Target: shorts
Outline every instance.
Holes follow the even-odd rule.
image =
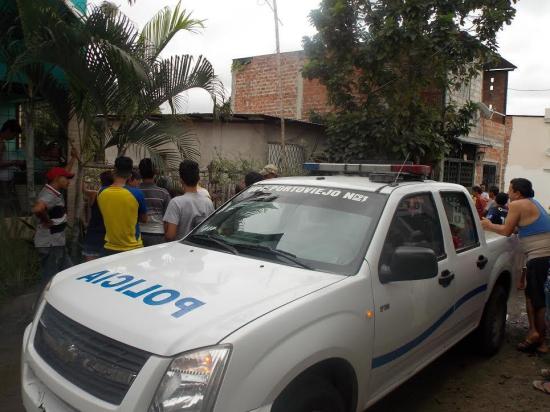
[[[526,265],[526,286],[525,293],[526,297],[530,299],[534,309],[541,309],[546,307],[545,286],[550,268],[550,257],[542,257],[529,260]]]
[[[126,251],[120,250],[116,250],[108,249],[103,247],[102,250],[101,257],[105,257],[121,253],[125,252]]]
[[[82,246],[82,254],[84,257],[91,258],[98,258],[102,256],[103,252],[103,243],[99,244],[95,244],[85,243]]]
[[[160,244],[167,242],[166,241],[163,233],[158,234],[154,233],[146,233],[142,232],[141,235],[144,247],[152,246]]]

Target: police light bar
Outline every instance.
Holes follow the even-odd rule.
[[[364,164],[330,163],[304,163],[304,169],[313,172],[325,172],[349,174],[397,173],[427,177],[431,172],[431,167],[427,165],[407,164]]]

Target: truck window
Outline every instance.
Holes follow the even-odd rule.
[[[453,242],[455,249],[458,253],[479,246],[479,239],[470,203],[464,193],[460,192],[442,192],[441,195],[443,203],[449,224]]]
[[[198,235],[202,235],[204,246],[204,235],[214,238],[218,245],[222,243],[237,250],[240,255],[249,256],[260,259],[275,260],[280,263],[294,264],[283,257],[269,254],[269,250],[283,253],[294,258],[294,260],[316,270],[348,275],[356,274],[364,259],[367,247],[373,235],[387,199],[386,195],[362,191],[315,186],[266,184],[261,186],[253,186],[237,196],[192,232],[184,241],[193,243],[201,240]],[[216,247],[214,242],[210,242],[209,247]],[[218,249],[224,251],[223,244]]]
[[[397,247],[404,246],[409,246],[424,247],[432,249],[439,258],[445,257],[445,252],[444,245],[440,222],[435,204],[431,193],[424,193],[405,197],[400,202],[394,216],[385,241],[380,261],[380,265],[387,265],[389,266],[393,252]]]

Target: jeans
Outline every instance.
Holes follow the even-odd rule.
[[[42,282],[46,282],[59,272],[72,266],[73,264],[68,254],[68,252],[65,246],[51,246],[49,247],[37,247],[36,249],[40,257],[40,271]]]
[[[144,247],[152,246],[160,244],[167,242],[166,241],[164,237],[164,234],[155,234],[143,233],[142,231],[141,236]]]

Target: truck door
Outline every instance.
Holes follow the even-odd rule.
[[[378,269],[372,279],[375,307],[375,339],[370,384],[372,397],[414,373],[417,367],[442,351],[444,343],[452,326],[448,319],[455,303],[455,288],[442,234],[441,221],[444,217],[444,210],[438,210],[432,192],[425,192],[407,195],[393,202],[389,201],[387,207],[392,207],[395,212],[387,232],[378,263]],[[400,246],[413,246],[431,248],[438,258],[438,275],[428,279],[394,282],[382,284],[378,275],[390,261],[393,251]]]
[[[489,276],[490,264],[484,251],[486,247],[480,242],[479,229],[476,224],[471,203],[464,192],[457,191],[441,191],[441,197],[446,214],[447,222],[454,247],[449,252],[449,259],[452,270],[455,276],[457,299],[454,316],[457,321],[456,334],[462,333],[466,329],[476,326],[479,321],[487,292],[487,280]]]

